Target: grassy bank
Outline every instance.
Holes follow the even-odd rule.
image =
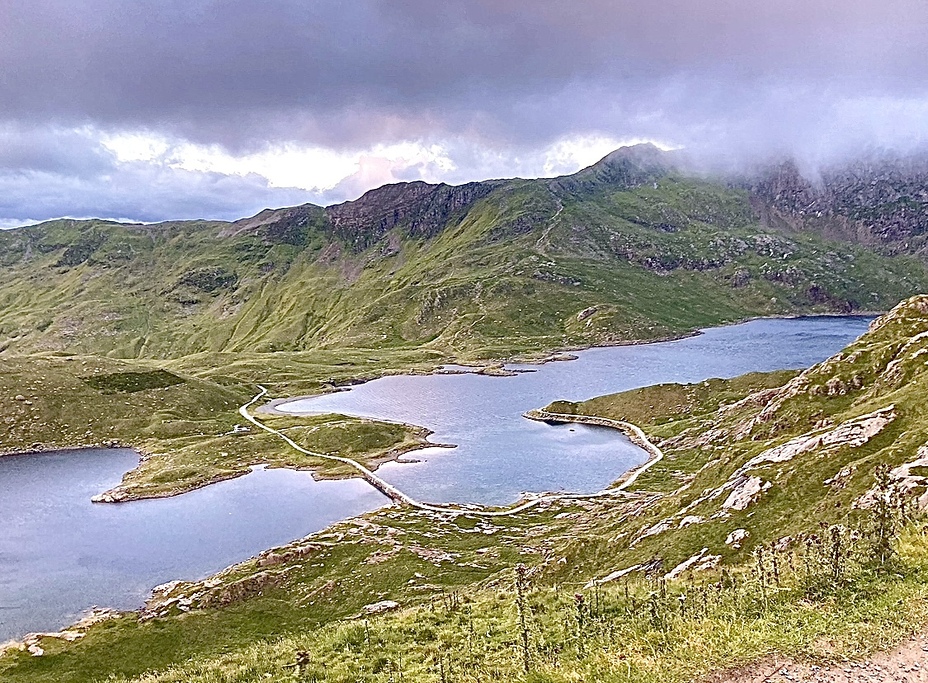
[[[584,500],[552,500],[524,514],[490,520],[390,508],[344,523],[288,547],[267,553],[202,583],[177,585],[154,599],[147,611],[95,627],[73,645],[47,639],[43,658],[15,651],[0,658],[0,676],[9,681],[230,681],[287,680],[377,681],[528,680],[684,681],[772,653],[835,662],[888,645],[925,624],[928,593],[928,529],[904,505],[925,493],[924,460],[928,455],[924,394],[928,343],[928,298],[910,300],[879,320],[865,336],[834,357],[802,373],[779,373],[643,389],[575,404],[560,402],[548,408],[637,421],[666,456],[637,480],[630,495]]]
[[[96,357],[46,355],[0,361],[0,410],[2,414],[0,448],[9,453],[99,445],[121,445],[135,447],[143,456],[140,463],[109,496],[118,500],[172,495],[246,473],[256,464],[312,469],[321,477],[338,477],[351,474],[333,462],[301,455],[270,434],[251,429],[236,411],[257,391],[251,383],[228,373],[237,369],[225,367],[225,374],[195,373],[193,364],[155,364]],[[427,444],[428,431],[423,428],[333,415],[298,418],[267,417],[269,425],[281,429],[310,451],[351,456],[371,468]],[[314,371],[289,380],[289,373],[300,373],[290,363],[281,363],[267,373],[284,387],[323,388],[341,380],[331,376],[324,365]]]

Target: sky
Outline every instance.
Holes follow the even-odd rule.
[[[494,177],[547,176],[573,172],[625,144],[650,141],[664,148],[684,148],[707,163],[736,165],[789,155],[811,168],[869,149],[913,150],[925,144],[928,127],[928,2],[919,0],[117,0],[0,0],[0,228],[64,216],[153,221],[184,218],[236,219],[269,207],[346,201],[384,183],[412,180],[455,183]]]

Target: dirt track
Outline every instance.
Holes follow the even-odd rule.
[[[808,664],[800,664],[777,658],[769,658],[757,664],[709,678],[705,683],[864,683],[928,683],[928,635],[923,634],[906,640],[895,649],[875,655],[863,661],[828,667],[819,667]]]

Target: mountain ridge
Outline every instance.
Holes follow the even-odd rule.
[[[310,204],[267,210],[238,221],[171,221],[150,226],[106,221],[54,221],[0,233],[0,353],[63,352],[100,353],[122,357],[179,357],[190,353],[299,351],[335,345],[355,347],[426,347],[447,358],[497,358],[593,344],[648,340],[690,333],[694,328],[762,315],[879,310],[928,287],[928,264],[918,259],[920,242],[870,242],[801,222],[764,226],[750,190],[735,183],[696,177],[678,170],[680,156],[643,145],[618,150],[578,173],[556,178],[494,180],[456,185],[400,182],[371,190],[358,199],[325,208]],[[921,228],[916,221],[909,232],[919,237]]]

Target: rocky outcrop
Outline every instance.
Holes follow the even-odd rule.
[[[246,234],[260,235],[268,244],[287,244],[295,246],[305,246],[307,238],[312,228],[319,226],[324,222],[324,209],[311,203],[298,206],[279,209],[266,209],[254,216],[236,221],[228,225],[220,232],[220,236],[231,237]]]
[[[757,477],[742,477],[733,481],[733,489],[722,505],[722,510],[728,510],[743,511],[757,499],[759,495],[770,488],[771,484]]]
[[[836,165],[822,169],[815,175],[802,173],[794,162],[788,161],[769,167],[744,184],[751,193],[752,202],[762,221],[769,226],[788,230],[812,230],[829,239],[839,239],[876,247],[889,254],[913,253],[928,257],[928,157],[923,154],[904,157],[884,155],[856,162]]]
[[[721,555],[708,555],[708,548],[703,548],[700,552],[680,563],[664,576],[664,580],[673,580],[678,578],[688,571],[696,572],[711,569],[717,566],[721,559]]]
[[[54,632],[31,633],[26,635],[21,641],[14,641],[0,644],[0,656],[9,651],[18,650],[27,652],[34,657],[44,656],[45,652],[42,641],[49,640],[57,640],[70,643],[82,639],[91,627],[108,620],[122,617],[122,613],[112,609],[93,607],[81,619],[65,630]]]
[[[380,614],[398,609],[401,605],[397,602],[392,600],[385,600],[378,602],[365,605],[362,609],[363,613],[367,615],[373,615]]]
[[[330,224],[329,230],[337,237],[350,245],[352,249],[359,252],[368,248],[390,231],[399,226],[408,237],[426,239],[436,236],[447,224],[454,215],[463,213],[466,209],[501,185],[502,181],[475,182],[457,186],[443,184],[435,185],[418,181],[387,185],[367,192],[359,199],[328,207],[325,212]]]
[[[830,430],[802,435],[773,448],[767,449],[744,464],[739,470],[740,475],[751,469],[768,464],[786,462],[803,453],[823,449],[843,447],[856,448],[862,446],[879,433],[896,418],[895,407],[891,405],[887,407],[845,422]]]
[[[865,509],[872,507],[877,503],[881,495],[909,497],[915,496],[915,501],[918,509],[923,510],[928,509],[928,477],[912,471],[917,469],[921,471],[928,467],[928,444],[919,448],[915,460],[900,465],[892,469],[888,475],[892,490],[888,492],[879,492],[876,487],[869,490],[855,502],[855,507]]]
[[[742,542],[749,537],[749,533],[745,528],[740,528],[734,530],[727,535],[725,542],[726,545],[729,545],[736,549],[740,549]]]

